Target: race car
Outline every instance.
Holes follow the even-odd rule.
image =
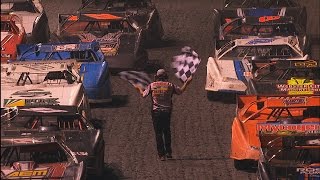
[[[258,68],[255,72],[252,79],[249,79],[248,83],[248,87],[246,93],[249,95],[254,95],[277,94],[297,95],[306,94],[313,94],[320,95],[320,61],[310,60],[305,61],[280,61],[265,63]]]
[[[320,129],[320,118],[319,113],[320,99],[319,95],[273,95],[264,96],[242,95],[238,97],[236,113],[232,126],[231,151],[230,156],[234,161],[234,165],[236,169],[241,170],[251,169],[253,164],[259,160],[261,152],[261,142],[259,138],[259,134],[262,130],[266,133],[270,133],[275,132],[282,135],[293,135],[297,134],[315,132],[319,133]],[[260,126],[264,123],[265,127]]]
[[[310,54],[311,48],[311,44],[309,36],[305,32],[303,27],[296,23],[294,17],[284,16],[264,16],[260,17],[252,17],[236,18],[225,24],[221,26],[219,30],[219,34],[217,40],[226,40],[243,39],[248,38],[252,36],[257,36],[266,38],[267,37],[281,36],[282,37],[294,36],[299,42],[300,49],[306,54]],[[220,26],[217,23],[216,26]]]
[[[219,27],[231,21],[236,18],[258,17],[259,18],[264,19],[264,22],[270,21],[275,18],[282,17],[286,17],[286,16],[294,18],[295,22],[302,28],[304,32],[306,32],[307,24],[307,16],[306,7],[301,5],[295,0],[268,0],[264,1],[256,0],[226,0],[224,8],[220,9],[214,9],[213,13],[214,15],[214,32],[217,33],[219,32]]]
[[[90,119],[83,117],[76,106],[41,106],[39,107],[29,106],[17,107],[2,110],[4,111],[1,117],[2,124],[1,129],[1,149],[6,144],[18,149],[6,148],[6,154],[2,150],[1,162],[5,161],[2,165],[9,166],[5,175],[11,174],[22,175],[22,172],[11,173],[16,170],[9,168],[16,162],[32,161],[36,165],[33,170],[37,170],[36,167],[42,167],[42,170],[48,170],[42,173],[48,176],[63,176],[62,180],[68,176],[79,176],[78,179],[85,179],[85,175],[90,175],[102,176],[104,168],[104,157],[105,145],[103,137],[103,132],[96,120]],[[83,163],[80,168],[70,168],[73,166],[79,166],[82,161]],[[55,166],[65,173],[59,172],[59,169],[54,169]],[[31,172],[29,177],[37,173]],[[26,169],[29,166],[21,166]],[[0,170],[4,171],[3,166]]]
[[[265,38],[253,37],[245,39],[236,39],[219,46],[215,50],[212,57],[208,57],[207,68],[207,75],[205,89],[207,91],[209,99],[219,93],[215,92],[231,92],[244,93],[247,88],[247,82],[251,77],[257,67],[253,66],[259,62],[264,62],[284,60],[305,60],[309,59],[309,55],[305,55],[300,48],[298,38],[293,36],[286,37],[276,36],[272,38]]]
[[[32,106],[55,105],[62,105],[77,106],[79,111],[84,117],[90,118],[91,114],[90,108],[87,96],[80,76],[78,72],[76,61],[72,60],[68,60],[62,61],[25,62],[1,63],[1,108],[20,106]]]
[[[56,139],[56,137],[48,134],[49,135],[35,136],[1,136],[1,179],[60,179],[67,178],[65,179],[85,180],[85,169],[82,160],[80,163],[78,160],[66,146],[63,141]]]
[[[305,123],[296,124],[296,123],[287,119],[286,124],[282,123],[262,123],[257,125],[259,137],[261,144],[261,150],[260,157],[258,162],[257,179],[260,180],[285,179],[320,179],[320,126],[319,122],[315,123],[307,123],[307,118]],[[281,128],[286,127],[289,129],[296,129],[298,132],[284,131],[274,129],[277,127]],[[314,112],[309,112],[308,118],[310,119],[315,117],[320,118],[319,113],[317,117]]]
[[[143,39],[146,35],[146,31],[138,26],[140,25],[130,16],[126,17],[123,13],[87,13],[83,14],[74,15],[66,14],[59,14],[59,25],[58,34],[57,34],[61,41],[66,42],[90,42],[95,40],[100,43],[101,50],[109,63],[110,68],[114,71],[133,69],[141,70],[145,68],[148,61],[148,54],[145,47]]]
[[[163,36],[164,32],[159,14],[155,4],[150,1],[152,0],[82,0],[82,7],[80,10],[81,13],[99,12],[100,13],[121,13],[125,14],[135,20],[138,26],[145,31],[145,36],[143,40],[145,40],[148,46],[153,46],[159,42]]]
[[[58,64],[64,60],[75,60],[78,67],[78,72],[84,87],[90,103],[106,103],[112,101],[112,93],[109,68],[109,63],[105,59],[98,42],[94,41],[95,42],[77,43],[62,43],[54,44],[56,43],[44,44],[23,44],[18,46],[18,54],[17,61],[28,61],[31,63],[36,64],[40,61],[43,61],[43,63],[48,60],[53,61]]]
[[[26,41],[26,34],[21,20],[18,16],[14,15],[5,15],[1,14],[1,61],[6,61],[10,59],[16,59],[17,54],[16,50],[16,46],[19,44],[27,42]]]
[[[27,35],[27,39],[28,43],[40,43],[40,42],[44,43],[49,41],[50,37],[50,31],[49,26],[48,19],[43,7],[42,6],[40,0],[1,0],[1,13],[4,14],[13,14],[19,16],[22,20],[23,26]]]

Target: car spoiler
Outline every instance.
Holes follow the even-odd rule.
[[[13,62],[6,64],[2,63],[1,66],[1,72],[12,73],[31,73],[29,74],[36,73],[46,73],[56,71],[65,71],[63,70],[71,71],[72,67],[77,71],[75,67],[73,67],[77,65],[77,61],[72,59],[68,60],[62,60],[56,61],[56,60],[36,61],[27,61]]]
[[[90,42],[85,42],[69,43],[49,44],[51,43],[45,44],[22,44],[17,46],[18,58],[18,59],[28,53],[39,53],[46,52],[44,53],[59,52],[63,52],[80,51],[93,50],[95,51],[100,48],[99,44],[97,41],[94,41]]]
[[[69,106],[57,105],[53,105],[51,106],[43,106],[39,107],[31,106],[24,106],[5,108],[1,108],[1,117],[3,117],[12,113],[16,113],[23,116],[72,116],[79,115],[78,112],[78,107],[76,106]]]
[[[267,96],[245,95],[239,95],[237,98],[237,116],[240,121],[244,123],[252,118],[256,117],[258,115],[263,111],[267,109],[274,109],[287,110],[293,108],[301,108],[314,107],[316,108],[320,106],[320,95],[298,95],[300,96],[294,95],[278,95],[280,96],[275,95]],[[250,111],[251,112],[249,116],[245,115],[245,114]]]
[[[20,146],[34,145],[54,143],[61,143],[61,138],[60,136],[50,135],[46,133],[46,134],[39,135],[25,136],[19,136],[21,137],[15,136],[2,136],[1,139],[1,147],[5,147]]]

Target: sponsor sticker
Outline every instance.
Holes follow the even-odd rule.
[[[58,105],[59,103],[58,98],[47,98],[43,99],[4,99],[4,106],[7,107],[24,106],[34,106],[51,105]]]
[[[53,46],[54,51],[63,51],[78,50],[79,48],[79,44],[67,44],[63,45],[59,45]]]
[[[296,67],[302,67],[300,68],[307,67],[308,68],[313,67],[317,67],[318,65],[317,61],[311,60],[307,60],[309,61],[305,61],[295,62],[294,65]]]
[[[292,77],[290,80],[287,80],[287,84],[277,84],[276,87],[280,92],[287,92],[287,94],[292,95],[304,95],[313,94],[316,92],[320,92],[320,85],[318,84],[314,84],[314,80],[310,80],[306,79]]]
[[[42,177],[47,175],[48,174],[48,170],[46,169],[42,169],[44,170],[34,170],[18,171],[14,171],[7,175],[6,177],[35,177],[39,176]]]
[[[256,44],[271,43],[273,40],[273,38],[265,38],[261,39],[254,39],[248,42],[247,44],[254,44],[252,45]]]
[[[115,48],[102,48],[101,46],[101,50],[105,56],[114,56],[118,54],[117,51],[117,49]]]
[[[320,167],[299,167],[295,170],[301,174],[312,175],[308,177],[320,177]]]
[[[304,97],[287,97],[283,99],[283,102],[285,106],[290,106],[295,105],[293,106],[301,105],[305,105],[307,103],[307,99]]]
[[[257,132],[261,135],[281,135],[285,136],[296,135],[305,135],[316,134],[320,134],[320,124],[318,123],[298,124],[287,124],[267,123],[260,123],[258,124],[257,125]]]
[[[280,19],[280,16],[262,16],[260,17],[259,18],[259,22],[265,23],[264,22],[272,21]]]

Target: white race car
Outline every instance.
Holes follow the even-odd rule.
[[[46,106],[57,105],[74,106],[78,107],[78,111],[86,118],[90,118],[90,108],[88,99],[85,93],[81,78],[78,73],[78,68],[80,67],[75,60],[67,60],[63,61],[25,62],[1,63],[1,108],[20,106]]]
[[[246,83],[248,78],[251,78],[253,73],[259,68],[262,68],[265,63],[267,62],[279,60],[307,60],[310,55],[305,55],[300,48],[298,40],[296,36],[291,36],[285,37],[277,36],[270,38],[264,38],[252,36],[249,38],[241,39],[237,39],[230,41],[220,47],[217,45],[213,56],[208,58],[207,67],[207,75],[205,89],[208,93],[208,98],[216,97],[213,92],[245,92],[247,88]]]
[[[48,20],[47,16],[42,5],[41,4],[40,0],[1,0],[1,13],[14,14],[19,16],[22,20],[23,26],[27,35],[27,39],[29,43],[44,43],[49,41],[50,36],[50,32]]]

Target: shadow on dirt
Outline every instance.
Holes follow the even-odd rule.
[[[102,177],[91,176],[86,179],[89,180],[101,180],[99,179],[104,180],[104,179],[111,180],[115,180],[128,179],[125,177],[124,176],[122,172],[118,166],[113,164],[109,164],[105,163],[105,165],[103,175]]]
[[[178,45],[182,43],[177,41],[178,40],[172,39],[163,39],[160,41],[156,42],[147,44],[146,49],[162,48],[169,47],[177,46]]]
[[[117,108],[124,107],[128,102],[128,95],[113,95],[112,97],[112,101],[108,103],[104,103],[90,104],[91,109],[98,108]]]
[[[226,104],[234,104],[236,103],[237,95],[236,93],[220,92],[207,92],[207,99],[210,101],[215,101],[220,102]]]

